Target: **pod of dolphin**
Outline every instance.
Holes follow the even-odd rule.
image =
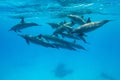
[[[30,42],[32,43],[46,47],[56,48],[57,49],[62,48],[75,51],[78,49],[86,50],[87,51],[87,49],[86,49],[81,45],[76,43],[76,40],[81,40],[85,43],[87,43],[86,38],[85,40],[86,34],[86,33],[96,30],[98,28],[99,28],[110,21],[111,20],[104,20],[100,21],[92,22],[90,18],[89,17],[87,21],[86,19],[85,21],[84,16],[80,16],[71,14],[66,16],[71,20],[71,22],[67,22],[65,21],[58,23],[47,23],[53,30],[54,28],[54,30],[53,34],[49,35],[50,34],[40,34],[36,36],[24,34],[19,34],[17,35],[25,39],[27,44],[30,44]],[[22,31],[20,30],[27,28],[35,26],[42,26],[38,24],[33,22],[29,22],[29,23],[24,21],[24,17],[21,17],[21,19],[20,23],[19,23],[11,28],[9,31],[20,32]],[[72,42],[68,41],[64,39],[65,37],[68,38],[75,40]],[[79,25],[78,27],[74,27],[74,25],[77,25],[75,24]],[[60,37],[61,35],[61,39]]]

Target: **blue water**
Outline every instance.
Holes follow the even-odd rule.
[[[88,35],[86,39],[89,43],[90,44],[85,44],[81,42],[81,43],[88,51],[79,50],[77,51],[72,51],[64,49],[58,49],[48,48],[41,46],[33,44],[27,45],[24,39],[20,38],[15,32],[8,32],[9,29],[20,21],[19,19],[12,18],[9,16],[17,16],[22,14],[23,15],[29,17],[24,20],[27,22],[35,22],[44,26],[41,26],[33,27],[22,30],[22,34],[28,34],[37,35],[41,33],[44,34],[52,34],[53,30],[50,26],[45,23],[50,22],[59,22],[64,20],[68,20],[70,19],[62,18],[57,18],[49,17],[55,15],[57,11],[50,12],[50,11],[45,10],[48,5],[56,8],[56,2],[53,0],[52,1],[48,0],[45,1],[41,0],[42,1],[36,0],[28,0],[24,1],[18,0],[1,0],[0,3],[0,80],[120,80],[120,1],[118,0],[115,1],[111,0],[105,0],[93,1],[90,3],[95,3],[90,6],[86,7],[94,10],[104,12],[102,13],[107,13],[107,15],[93,14],[86,14],[85,17],[91,17],[92,21],[97,21],[107,19],[113,20],[102,27],[92,32],[87,33],[87,36]],[[69,69],[73,70],[73,72],[61,78],[60,77],[56,77],[54,71],[56,68],[56,66],[60,64],[61,63],[65,64],[67,69]],[[33,7],[23,9],[21,8],[17,8],[14,6],[20,6],[24,5],[32,3],[32,5],[37,3],[41,4],[41,5],[34,9],[35,10],[39,12],[39,10],[40,10],[40,14],[35,14],[38,12],[35,12],[31,13],[33,9]],[[23,10],[27,10],[30,12],[23,13],[25,14],[18,12],[19,13],[14,13],[14,11],[21,11],[26,12]],[[101,76],[102,73],[104,73],[107,75],[107,79],[105,76]],[[39,9],[41,6],[43,10]],[[15,8],[13,9],[10,8]]]

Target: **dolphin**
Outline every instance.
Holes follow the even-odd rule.
[[[22,29],[28,28],[34,26],[42,26],[38,24],[33,22],[29,23],[26,23],[24,20],[24,18],[21,18],[21,19],[20,23],[19,23],[11,28],[9,31],[20,32],[21,32]]]
[[[64,33],[59,34],[64,38],[65,37],[73,39],[75,39],[79,40],[79,36],[78,38],[76,35],[68,33],[62,32]]]
[[[71,46],[65,45],[58,43],[53,43],[53,45],[54,45],[58,48],[62,48],[70,50],[72,50],[76,51],[76,49]]]
[[[86,23],[86,22],[83,18],[83,16],[79,17],[81,16],[75,15],[73,15],[71,14],[66,16],[76,23],[82,25]]]
[[[62,44],[66,46],[67,45],[68,46],[72,46],[79,49],[86,50],[83,46],[70,42],[67,41],[59,38],[53,35],[43,35],[42,34],[38,35],[39,38],[43,38],[47,40],[48,41],[50,41]]]
[[[71,20],[71,22],[66,22],[65,20],[63,25],[66,26],[70,26],[71,27],[75,25],[74,21]]]
[[[85,33],[93,31],[97,29],[98,28],[99,28],[110,21],[111,20],[104,20],[100,21],[87,23],[78,27],[75,29],[73,29],[72,33]]]
[[[37,36],[40,38],[42,38],[48,41],[50,41],[62,44],[69,45],[70,43],[69,42],[59,38],[53,35],[45,35],[41,34]]]
[[[77,40],[81,40],[85,43],[87,43],[87,42],[84,37],[84,35],[80,34],[73,34],[62,32],[64,33],[59,34],[62,35],[63,39],[65,37]]]
[[[29,42],[35,43],[33,44],[41,45],[45,47],[49,47],[56,48],[55,46],[49,43],[44,41],[38,37],[30,35],[23,35],[19,34],[17,35],[25,39],[28,45],[29,44],[31,43]]]
[[[68,33],[72,31],[74,29],[72,27],[65,24],[62,25],[56,29],[53,33],[53,35],[57,35],[56,36],[59,34],[63,33],[64,32],[68,32]]]
[[[73,21],[69,22],[63,21],[65,22],[55,23],[46,23],[49,25],[54,29],[56,29],[62,26],[63,25],[67,26],[71,26],[72,27],[75,23]]]

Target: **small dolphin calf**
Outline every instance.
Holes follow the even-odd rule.
[[[93,22],[87,23],[78,27],[79,28],[73,29],[72,33],[85,33],[93,31],[102,26],[110,21],[111,20],[102,20],[104,21]]]
[[[34,26],[41,26],[38,24],[33,22],[29,23],[26,23],[24,20],[24,18],[21,18],[21,22],[18,24],[12,27],[9,31],[20,32],[21,32],[22,29],[28,28]]]
[[[38,37],[30,35],[22,35],[18,34],[18,35],[26,40],[27,44],[30,44],[30,42],[35,43],[33,44],[41,45],[45,47],[49,47],[56,48],[55,46],[49,43],[44,41]]]

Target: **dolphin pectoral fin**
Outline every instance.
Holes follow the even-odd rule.
[[[80,39],[85,43],[87,43],[86,38],[85,40],[84,35],[86,37],[84,33],[80,33],[82,34],[78,34],[78,38]]]
[[[27,44],[30,45],[30,41],[27,39],[25,39]]]
[[[88,43],[84,37],[81,37],[81,38],[84,43]]]
[[[90,23],[91,21],[90,17],[89,17],[86,23]]]

